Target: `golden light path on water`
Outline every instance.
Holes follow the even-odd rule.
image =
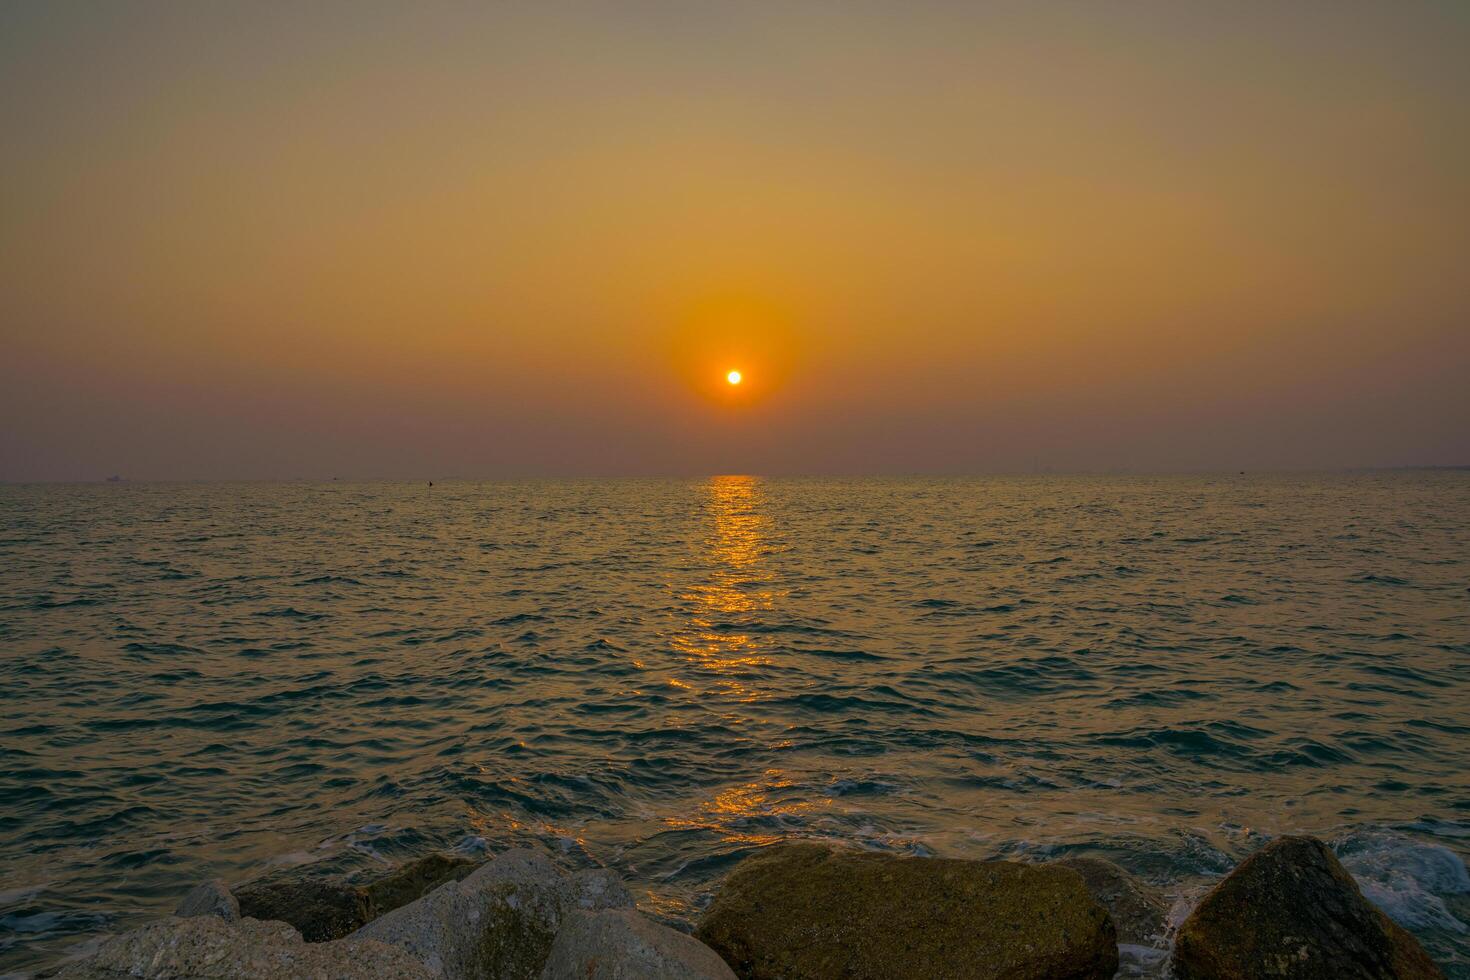
[[[732,618],[773,611],[787,592],[778,586],[764,558],[781,545],[772,537],[771,520],[765,507],[763,481],[756,476],[712,477],[704,486],[705,511],[712,528],[703,542],[704,557],[711,568],[708,580],[678,594],[694,608],[688,620],[671,638],[671,647],[701,671],[714,675],[707,695],[731,699],[736,704],[750,704],[762,698],[762,691],[746,683],[752,673],[772,664],[771,640],[757,636],[733,622]],[[782,834],[746,832],[740,827],[746,819],[807,812],[830,804],[830,799],[772,802],[772,793],[795,785],[781,769],[765,769],[760,780],[730,787],[699,803],[690,814],[666,815],[661,822],[669,828],[715,831],[729,841],[756,846],[780,841]],[[743,719],[733,710],[728,719],[732,726],[742,726]]]
[[[728,621],[728,617],[773,609],[780,596],[772,585],[773,575],[762,563],[763,550],[769,546],[763,535],[770,521],[761,508],[762,496],[758,477],[731,476],[711,478],[705,489],[705,509],[713,528],[704,543],[707,560],[713,567],[709,580],[682,593],[678,598],[694,604],[694,612],[684,629],[672,637],[673,648],[701,667],[727,675],[736,669],[769,665],[770,659],[760,640]],[[749,700],[757,696],[733,676],[723,676],[717,684],[727,692]]]

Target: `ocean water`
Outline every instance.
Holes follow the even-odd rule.
[[[1167,890],[1181,916],[1204,888],[1274,834],[1309,831],[1332,841],[1370,896],[1416,933],[1454,976],[1470,970],[1470,472],[1400,472],[1309,476],[844,480],[710,480],[421,484],[74,485],[0,487],[0,973],[27,973],[168,910],[191,883],[211,875],[237,881],[287,863],[359,871],[441,848],[478,852],[537,842],[571,866],[595,861],[619,869],[646,911],[674,922],[693,920],[717,878],[750,850],[787,837],[828,838],[905,853],[1035,860],[1074,851],[1110,857]]]

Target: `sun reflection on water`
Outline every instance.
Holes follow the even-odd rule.
[[[704,692],[730,699],[732,705],[758,703],[766,694],[756,686],[775,655],[773,632],[767,628],[786,594],[768,560],[780,547],[768,510],[763,479],[745,476],[714,477],[700,487],[709,533],[699,542],[698,563],[705,572],[697,583],[677,593],[688,614],[670,638],[673,650],[706,677]],[[783,770],[768,768],[759,779],[730,785],[677,814],[661,818],[665,829],[713,831],[726,841],[745,846],[764,846],[786,837],[790,826],[831,805],[831,799],[807,797]],[[746,730],[748,719],[738,709],[721,713],[729,726]]]
[[[701,557],[710,569],[706,580],[680,593],[679,598],[692,606],[688,621],[670,638],[673,649],[699,667],[722,675],[715,684],[724,692],[745,700],[753,700],[757,694],[740,681],[753,671],[770,664],[769,643],[759,632],[759,614],[772,610],[781,594],[774,585],[774,574],[764,562],[772,547],[761,478],[746,476],[713,477],[703,486],[705,510],[712,529],[702,542]]]
[[[667,816],[662,821],[667,828],[678,830],[696,829],[716,831],[725,841],[750,846],[766,846],[786,838],[794,822],[798,824],[809,814],[820,811],[832,804],[831,798],[801,798],[801,788],[781,769],[767,769],[760,780],[729,787],[697,805],[697,809],[689,815]]]

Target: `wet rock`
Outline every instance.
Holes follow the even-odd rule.
[[[263,922],[248,918],[231,924],[211,914],[184,918],[170,918],[110,939],[96,953],[64,967],[57,976],[66,980],[277,980],[284,977],[347,980],[424,980],[430,976],[422,965],[401,950],[371,941],[346,940],[308,945],[294,929],[282,922]]]
[[[343,938],[372,919],[367,893],[364,888],[332,879],[308,878],[309,873],[293,869],[243,886],[235,891],[241,915],[255,919],[286,922],[298,930],[307,942],[315,943]]]
[[[369,920],[421,898],[448,881],[460,881],[485,862],[436,852],[404,864],[392,872],[363,886],[367,900]]]
[[[1173,967],[1180,980],[1199,980],[1283,977],[1299,980],[1355,980],[1359,978],[1444,978],[1441,972],[1411,935],[1367,901],[1333,854],[1320,840],[1308,837],[1280,837],[1243,862],[1203,899],[1181,926],[1176,940]]]
[[[614,909],[593,913],[577,912],[568,917],[557,934],[541,974],[541,980],[736,980],[729,966],[711,949],[692,937],[654,922],[635,910]]]
[[[514,850],[502,854],[461,881],[449,881],[422,898],[378,918],[354,933],[352,938],[377,940],[400,948],[416,957],[434,976],[454,980],[489,977],[511,980],[536,977],[543,967],[563,918],[573,911],[631,907],[631,898],[615,874],[601,869],[566,875],[541,854],[527,850]]]
[[[481,862],[439,853],[433,853],[406,863],[386,875],[367,882],[356,880],[359,876],[319,876],[312,866],[284,870],[236,889],[240,914],[253,918],[286,922],[296,928],[308,942],[322,942],[341,938],[386,913],[422,897],[444,883],[468,876]]]
[[[1115,933],[1105,909],[1092,898],[1077,872],[1056,866],[899,857],[802,844],[772,846],[740,863],[725,881],[695,933],[744,978],[960,978],[1111,978],[1119,965]]]
[[[1156,948],[1164,942],[1167,929],[1167,904],[1161,894],[1110,861],[1093,857],[1073,856],[1059,859],[1051,863],[1077,872],[1082,878],[1090,894],[1106,908],[1114,925],[1119,943]]]
[[[215,916],[227,922],[235,922],[241,918],[239,903],[224,882],[218,879],[214,879],[199,884],[184,896],[174,914],[182,919],[198,916]]]

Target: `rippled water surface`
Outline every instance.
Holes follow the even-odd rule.
[[[1187,901],[1270,834],[1307,830],[1331,839],[1371,896],[1417,932],[1454,974],[1470,974],[1470,885],[1461,862],[1470,844],[1470,473],[1400,473],[1334,476],[813,481],[729,477],[700,481],[477,484],[106,485],[0,488],[0,972],[33,970],[105,934],[167,911],[190,882],[213,874],[240,881],[277,864],[316,861],[338,870],[395,861],[437,847],[477,850],[539,840],[571,864],[596,861],[619,868],[648,912],[687,922],[721,874],[749,849],[788,836],[831,837],[909,853],[1034,858],[1074,849],[1109,856]]]

